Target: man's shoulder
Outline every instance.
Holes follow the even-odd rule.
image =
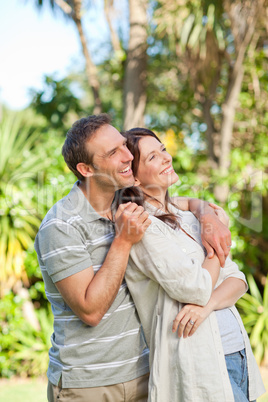
[[[64,197],[55,203],[50,209],[45,216],[41,224],[40,229],[49,222],[53,220],[67,222],[71,222],[80,216],[85,206],[86,200],[85,198],[79,189],[76,182],[70,192]]]
[[[37,234],[37,238],[41,236],[42,237],[53,236],[59,232],[62,233],[65,231],[70,232],[79,230],[79,226],[83,225],[83,218],[80,213],[84,207],[84,197],[81,197],[80,190],[78,190],[76,184],[75,184],[69,193],[64,197],[58,201],[52,206],[43,219],[40,226]]]
[[[63,198],[54,204],[47,213],[42,221],[41,226],[40,224],[40,229],[45,225],[51,221],[55,221],[57,220],[66,222],[75,215],[76,215],[75,210],[72,206],[69,199],[69,195],[68,195]]]
[[[69,239],[78,238],[80,231],[81,221],[83,224],[83,219],[78,213],[74,205],[70,201],[69,194],[54,204],[51,208],[47,213],[42,221],[35,239],[35,249],[37,250],[40,243],[60,244],[60,243],[69,241]]]

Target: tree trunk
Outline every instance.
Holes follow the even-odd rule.
[[[87,43],[82,24],[81,15],[82,0],[73,0],[73,8],[64,0],[55,0],[55,3],[62,9],[64,13],[70,16],[73,20],[76,26],[78,31],[83,53],[85,58],[86,66],[86,73],[89,86],[92,89],[94,101],[94,106],[93,113],[97,114],[101,113],[102,109],[101,101],[99,91],[100,86],[97,74],[97,69],[91,58],[87,45]]]
[[[227,173],[230,162],[230,151],[233,127],[235,116],[235,111],[241,89],[244,73],[243,64],[246,51],[252,39],[254,32],[256,23],[257,11],[256,9],[254,15],[246,21],[247,29],[244,38],[240,44],[236,59],[229,82],[228,88],[225,101],[222,107],[222,115],[221,138],[221,152],[219,166],[223,176]],[[239,43],[239,39],[235,38],[237,43]]]
[[[109,0],[104,0],[104,10],[106,18],[109,28],[111,36],[111,40],[112,46],[113,48],[116,53],[121,51],[121,47],[119,39],[117,34],[113,27],[111,20],[110,13],[110,4],[111,6],[113,5],[113,1]]]
[[[99,92],[100,86],[97,74],[97,69],[91,58],[87,45],[86,39],[83,28],[81,18],[81,8],[82,0],[75,0],[74,3],[73,13],[72,17],[76,25],[79,35],[83,53],[85,58],[86,64],[86,73],[89,86],[92,88],[94,100],[94,105],[93,114],[97,114],[101,113],[102,109],[101,101]]]
[[[239,68],[233,78],[229,83],[229,92],[222,107],[222,114],[221,137],[221,150],[219,164],[220,170],[222,175],[227,175],[230,162],[230,152],[234,121],[235,117],[235,110],[237,105],[238,99],[241,89],[244,73],[243,67],[241,63]]]
[[[135,127],[144,125],[144,115],[146,103],[146,88],[147,46],[147,0],[129,0],[129,14],[130,28],[128,50],[124,86],[124,123],[123,125],[125,130]]]
[[[236,58],[229,80],[227,92],[222,108],[222,121],[220,133],[221,137],[220,153],[219,164],[220,174],[222,177],[227,176],[230,163],[230,154],[233,129],[235,118],[235,112],[242,84],[244,74],[243,63],[247,49],[253,37],[257,19],[260,8],[263,2],[262,0],[258,1],[256,0],[250,4],[247,4],[243,7],[240,2],[225,1],[225,7],[231,21],[231,27],[237,52]],[[214,189],[214,193],[217,199],[222,202],[225,202],[228,196],[229,189],[227,185],[216,185]]]
[[[212,167],[216,168],[218,164],[218,159],[215,153],[215,139],[216,131],[211,113],[212,102],[209,98],[205,98],[202,104],[203,112],[204,119],[207,126],[206,134],[209,156],[210,163]]]

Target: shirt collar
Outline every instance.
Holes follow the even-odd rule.
[[[79,182],[78,180],[73,186],[73,187],[67,197],[68,200],[71,205],[72,211],[74,213],[76,213],[82,217],[84,221],[88,222],[88,223],[101,219],[106,219],[97,213],[97,212],[92,206],[84,195],[82,191],[78,186]]]

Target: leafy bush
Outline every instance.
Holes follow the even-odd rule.
[[[2,294],[21,279],[26,282],[26,276],[24,266],[25,250],[30,246],[40,224],[40,219],[35,212],[36,206],[33,198],[32,189],[36,179],[36,172],[43,169],[47,166],[47,161],[39,156],[36,151],[40,142],[40,128],[37,129],[27,121],[28,113],[15,113],[4,109],[2,118],[0,122],[0,213],[1,217],[0,224],[0,231],[1,235],[0,244],[0,293]]]
[[[50,341],[50,337],[53,331],[53,320],[51,310],[43,308],[35,311],[40,325],[41,330],[36,330],[24,319],[22,308],[23,302],[21,299],[10,292],[0,302],[0,377],[10,377],[15,374],[21,376],[37,376],[45,374],[48,366],[48,351],[51,345]]]
[[[251,345],[258,364],[261,364],[267,356],[268,346],[268,276],[264,287],[263,298],[252,275],[250,273],[247,277],[251,294],[246,293],[237,303],[244,324],[250,339]]]

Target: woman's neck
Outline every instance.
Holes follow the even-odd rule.
[[[164,213],[168,213],[168,210],[167,212],[166,207],[165,196],[160,198],[161,197],[156,197],[152,195],[149,195],[149,198],[148,196],[145,198],[147,202],[151,204],[151,205],[164,212]]]

